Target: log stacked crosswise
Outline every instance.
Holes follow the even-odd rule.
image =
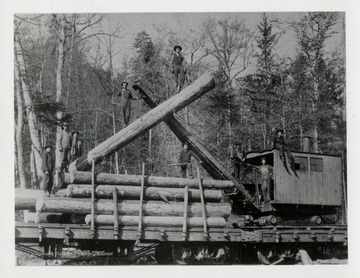
[[[201,192],[198,187],[199,181],[196,179],[168,177],[144,176],[144,191],[142,207],[142,221],[145,227],[182,227],[184,220],[184,200],[185,194],[184,187],[188,187],[187,193],[188,203],[186,210],[187,227],[202,227],[204,210],[201,201]],[[44,196],[41,191],[29,190],[17,190],[15,208],[21,210],[27,209],[35,212],[26,214],[26,222],[43,223],[52,223],[57,221],[65,223],[82,223],[91,224],[93,219],[90,213],[92,205],[91,198],[92,187],[91,182],[91,172],[74,172],[65,174],[65,182],[77,182],[68,184],[66,189],[59,190],[51,197]],[[95,175],[95,225],[114,225],[114,192],[116,192],[118,226],[136,226],[139,220],[139,214],[141,183],[141,176],[133,175],[121,175],[101,173]],[[223,201],[223,195],[222,190],[235,187],[232,182],[222,180],[202,179],[202,183],[205,188],[203,192],[206,221],[209,228],[216,227],[225,227],[225,219],[231,214],[231,207],[229,203]]]

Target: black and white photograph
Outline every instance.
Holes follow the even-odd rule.
[[[119,274],[128,267],[153,271],[165,266],[168,274],[179,269],[187,269],[187,276],[206,277],[190,270],[201,266],[210,278],[212,268],[228,271],[234,267],[250,267],[266,273],[267,269],[297,269],[302,266],[307,269],[347,267],[351,258],[348,225],[358,220],[349,216],[349,196],[353,186],[348,177],[349,106],[347,44],[347,14],[346,10],[312,9],[279,11],[262,9],[243,11],[238,7],[233,10],[164,11],[160,8],[134,12],[116,10],[83,12],[67,7],[65,11],[13,12],[10,27],[11,63],[8,67],[11,91],[5,92],[12,106],[7,119],[12,129],[8,147],[14,159],[8,159],[10,183],[5,183],[13,197],[2,211],[15,211],[5,225],[10,225],[13,268],[17,270],[35,266],[60,272],[64,269],[87,269],[93,266],[115,266]]]

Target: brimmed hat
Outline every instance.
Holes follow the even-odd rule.
[[[129,83],[126,81],[125,81],[121,83],[121,87],[124,83],[128,85]]]
[[[73,133],[72,131],[72,135],[76,134],[80,134],[79,133],[78,131],[74,131]]]
[[[174,45],[174,50],[175,52],[177,48],[179,48],[181,52],[182,48],[182,47],[178,45],[176,45],[175,47]]]
[[[280,133],[278,132],[284,133],[284,130],[282,129],[277,129],[275,133],[275,134]]]
[[[43,149],[47,149],[48,147],[52,148],[52,146],[50,145],[45,145]]]
[[[183,142],[182,146],[189,145],[189,143],[187,142]]]

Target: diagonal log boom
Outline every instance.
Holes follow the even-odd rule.
[[[125,146],[138,137],[146,132],[172,113],[178,111],[191,103],[215,87],[215,83],[212,74],[208,73],[203,75],[192,84],[176,95],[165,101],[155,108],[151,110],[128,126],[106,140],[75,161],[70,166],[70,170],[86,170],[90,169],[92,160],[97,162],[110,155]]]
[[[164,121],[167,125],[173,132],[178,138],[182,142],[187,141],[194,152],[202,161],[202,166],[209,174],[212,178],[222,180],[228,180],[232,182],[237,188],[240,192],[243,198],[249,201],[252,206],[256,209],[259,209],[258,205],[254,202],[252,197],[242,184],[241,184],[210,154],[204,146],[206,145],[200,141],[200,139],[196,138],[174,117],[171,115],[164,119]],[[138,85],[133,85],[134,90],[137,90],[140,94],[143,100],[147,103],[150,108],[154,109],[157,105],[145,91]]]

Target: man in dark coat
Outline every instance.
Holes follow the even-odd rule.
[[[246,156],[244,149],[241,148],[241,143],[235,143],[235,144],[230,150],[230,157],[234,173],[234,178],[240,181],[240,183],[242,183],[244,175],[245,162]]]
[[[193,157],[197,160],[200,161],[199,157],[191,150],[189,150],[189,147],[187,142],[184,142],[183,144],[183,148],[180,153],[178,162],[181,164],[187,163],[191,163],[191,157]],[[182,177],[185,178],[187,177],[187,173],[188,165],[181,165],[181,169]],[[189,167],[191,173],[191,166],[190,168]]]
[[[53,158],[51,154],[51,148],[52,148],[49,144],[44,147],[45,150],[42,155],[42,170],[44,174],[42,181],[40,185],[41,189],[44,191],[47,196],[49,196],[53,186],[53,180],[54,162]]]
[[[71,163],[81,156],[83,153],[82,142],[78,139],[79,135],[79,131],[78,133],[77,131],[72,133],[72,139],[70,155],[70,163]]]
[[[131,115],[131,100],[139,100],[139,98],[134,98],[132,95],[131,91],[127,88],[128,86],[128,82],[122,82],[121,87],[122,85],[122,90],[119,94],[118,96],[121,96],[121,108],[124,121],[124,127],[125,127],[129,124]]]
[[[68,169],[69,163],[69,159],[71,146],[72,138],[72,134],[69,130],[69,123],[67,122],[66,121],[63,125],[59,140],[59,150],[62,154],[62,160],[61,167],[61,171],[67,171]]]
[[[276,134],[273,140],[273,147],[279,150],[281,160],[284,161],[284,153],[285,151],[287,155],[291,162],[293,167],[295,166],[295,161],[293,155],[292,155],[290,150],[287,146],[284,139],[283,134],[284,133],[283,129],[278,129],[276,132]]]
[[[182,47],[178,45],[174,47],[174,54],[172,62],[173,72],[175,77],[176,83],[177,93],[180,92],[185,80],[185,73],[184,69],[183,64],[184,59],[181,53]],[[180,76],[180,83],[178,80]]]

